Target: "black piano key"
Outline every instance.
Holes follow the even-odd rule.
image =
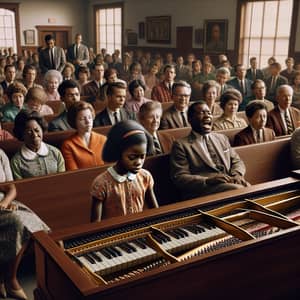
[[[133,253],[134,251],[129,247],[128,246],[126,243],[122,243],[122,244],[117,245],[123,250],[128,253]]]
[[[114,257],[104,248],[103,248],[99,250],[106,258],[111,259]]]
[[[91,264],[95,264],[97,262],[93,259],[94,258],[90,256],[89,253],[87,253],[83,255]]]
[[[126,246],[130,248],[132,251],[133,252],[137,252],[137,249],[135,247],[128,243],[126,243]]]
[[[177,239],[180,239],[180,237],[177,233],[172,230],[171,230],[167,232],[168,234]]]
[[[137,240],[133,240],[132,243],[133,243],[138,246],[138,247],[142,249],[146,249],[147,248],[145,244],[139,239],[135,239]]]
[[[117,256],[122,256],[122,254],[118,249],[113,246],[110,246],[109,249],[113,251]]]
[[[112,257],[115,257],[120,256],[112,249],[110,248],[112,247],[106,247],[105,249],[108,253],[109,251],[109,255],[110,253]]]
[[[175,228],[174,231],[178,233],[181,237],[182,238],[184,238],[188,236],[188,234],[186,232],[179,228]]]
[[[90,254],[96,261],[101,262],[102,262],[102,260],[100,256],[94,252],[90,252]]]

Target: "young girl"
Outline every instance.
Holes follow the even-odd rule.
[[[142,168],[146,155],[147,149],[152,149],[151,139],[143,127],[134,121],[128,121],[120,122],[113,126],[109,133],[103,150],[102,157],[105,162],[117,162],[114,166],[110,167],[103,173],[96,177],[91,188],[92,204],[91,221],[98,221],[102,219],[130,214],[140,212],[147,208],[159,207],[153,191],[153,179],[150,173],[146,170]]]

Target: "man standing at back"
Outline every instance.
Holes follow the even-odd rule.
[[[250,184],[244,179],[245,170],[245,166],[239,156],[230,145],[228,139],[225,135],[214,132],[211,132],[212,126],[212,115],[207,104],[203,101],[199,101],[194,103],[189,107],[188,114],[188,118],[192,128],[191,133],[186,137],[175,141],[172,148],[170,160],[170,168],[171,178],[181,192],[184,199],[189,199],[219,192],[241,188]]]
[[[53,36],[51,35],[45,35],[45,40],[47,47],[41,50],[40,52],[39,59],[39,63],[41,71],[43,74],[52,69],[62,72],[64,68],[66,60],[65,54],[63,49],[59,47],[55,46],[55,40]]]
[[[78,33],[75,36],[75,41],[67,50],[67,61],[72,63],[75,67],[76,71],[78,70],[79,66],[85,66],[88,64],[89,60],[89,52],[87,46],[85,46],[82,42],[82,35]]]

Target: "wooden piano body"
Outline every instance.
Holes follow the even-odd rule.
[[[36,256],[37,280],[38,287],[35,291],[35,300],[66,299],[98,299],[105,300],[128,299],[133,300],[178,299],[299,299],[300,285],[300,223],[288,228],[268,236],[247,240],[210,252],[208,251],[188,259],[174,262],[139,274],[135,276],[108,284],[96,282],[93,277],[87,275],[86,271],[67,255],[65,250],[58,245],[62,241],[67,245],[68,241],[78,240],[95,233],[115,232],[118,228],[140,224],[146,221],[169,220],[178,219],[190,212],[201,210],[204,215],[208,213],[219,218],[220,212],[224,213],[231,204],[249,198],[253,199],[276,196],[284,191],[295,191],[300,196],[300,182],[295,178],[289,177],[284,179],[253,186],[240,190],[221,193],[200,199],[195,199],[130,216],[108,220],[100,223],[88,224],[55,232],[49,235],[39,232],[34,235]]]

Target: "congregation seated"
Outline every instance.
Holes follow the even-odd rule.
[[[223,110],[223,114],[215,120],[214,119],[213,126],[213,130],[221,130],[237,128],[243,128],[247,126],[247,125],[246,121],[242,118],[237,117],[238,108],[239,106],[242,101],[242,96],[240,92],[238,90],[231,88],[232,89],[227,89],[221,96],[220,101],[220,105]]]
[[[191,88],[189,84],[184,81],[178,81],[173,84],[172,89],[172,100],[174,104],[164,111],[161,121],[160,129],[180,128],[184,127],[188,127],[189,125],[187,118],[187,114],[188,106],[190,101],[191,93]]]
[[[68,110],[67,115],[68,122],[72,128],[76,129],[76,133],[65,140],[61,148],[65,161],[66,170],[73,170],[98,166],[105,164],[102,158],[102,151],[106,138],[105,136],[92,131],[93,127],[93,122],[95,115],[95,111],[91,104],[83,101],[79,101],[74,103]]]
[[[30,113],[23,109],[15,118],[14,135],[18,140],[23,142],[21,149],[15,154],[11,160],[11,167],[14,179],[20,179],[50,174],[65,171],[65,166],[64,159],[60,151],[53,146],[43,142],[43,133],[47,128],[47,124],[43,118],[36,112],[32,112]]]
[[[175,71],[175,66],[173,65],[167,65],[169,64],[165,65],[163,69],[164,79],[152,89],[151,99],[161,102],[167,102],[172,101],[172,88],[176,74]]]
[[[218,102],[217,104],[216,101],[219,93],[220,87],[220,85],[214,80],[209,80],[204,83],[202,91],[203,91],[203,98],[204,100],[207,104],[214,118],[215,117],[222,115],[223,111]]]
[[[124,107],[128,112],[134,113],[138,113],[139,110],[142,105],[147,102],[152,100],[147,98],[144,96],[146,88],[144,82],[139,79],[135,80],[132,80],[129,85],[128,88],[131,97],[128,99],[126,99]]]
[[[153,141],[153,149],[150,149],[150,153],[149,154],[153,155],[157,155],[163,153],[164,151],[158,136],[158,130],[160,126],[160,123],[162,115],[162,107],[160,102],[156,101],[150,101],[152,102],[147,102],[142,105],[138,113],[138,120],[141,125],[146,129],[151,136]]]
[[[78,69],[78,80],[76,81],[79,87],[81,97],[83,94],[82,89],[85,84],[89,83],[90,73],[90,71],[88,67],[86,66],[80,66]]]
[[[232,88],[227,82],[230,77],[230,72],[228,68],[224,67],[221,67],[216,70],[216,81],[220,86],[220,96],[227,90]]]
[[[294,58],[290,57],[288,57],[285,61],[286,67],[287,68],[280,72],[280,75],[284,77],[288,80],[288,84],[291,85],[293,84],[293,80],[295,76],[296,72],[294,69],[294,65],[295,63]]]
[[[181,80],[188,82],[190,82],[191,78],[191,71],[189,67],[184,64],[184,60],[182,56],[178,56],[176,62],[176,66],[175,70],[176,74],[176,80],[180,81]]]
[[[35,82],[37,75],[37,70],[35,66],[33,65],[25,65],[23,71],[23,81],[22,81],[25,87],[28,89],[35,87],[43,88],[43,87]]]
[[[3,90],[3,93],[6,95],[8,87],[13,83],[15,82],[16,70],[15,66],[13,64],[9,64],[7,63],[4,68],[4,80],[0,82],[0,85]]]
[[[72,63],[68,62],[67,61],[62,72],[63,80],[75,80],[75,67]]]
[[[146,93],[147,97],[151,98],[151,94],[153,87],[157,85],[159,82],[157,75],[159,70],[158,71],[158,66],[154,63],[149,67],[149,71],[144,75],[146,87]]]
[[[30,88],[25,98],[25,103],[24,108],[29,111],[29,112],[34,111],[38,112],[41,116],[53,115],[54,113],[52,109],[49,105],[46,104],[47,100],[47,96],[45,92],[42,88],[37,87],[34,87]]]
[[[190,81],[192,90],[191,93],[191,100],[194,101],[201,99],[202,95],[202,88],[203,84],[198,82],[200,81],[198,79],[201,73],[202,68],[202,64],[201,60],[195,59],[192,63],[191,79]]]
[[[193,102],[188,111],[188,116],[192,129],[188,136],[174,142],[170,157],[170,176],[175,185],[181,192],[183,198],[188,199],[228,190],[241,188],[249,185],[244,178],[245,172],[245,166],[243,162],[235,151],[230,145],[226,136],[211,131],[212,127],[212,116],[207,104],[203,101]]]
[[[249,123],[248,127],[245,128],[236,135],[234,139],[234,146],[239,146],[270,141],[275,140],[275,134],[273,130],[265,127],[267,122],[267,109],[262,101],[256,100],[258,101],[253,101],[246,106],[246,115],[248,119]]]
[[[108,85],[107,92],[107,107],[102,111],[96,115],[94,122],[94,127],[101,126],[105,126],[114,125],[119,122],[131,119],[135,119],[135,114],[127,112],[124,108],[125,101],[126,97],[126,85],[121,82],[115,82]]]
[[[253,95],[250,99],[249,103],[251,103],[251,101],[255,101],[258,100],[263,102],[267,108],[267,110],[268,112],[272,110],[274,107],[274,106],[273,102],[269,101],[270,100],[265,99],[266,93],[266,86],[264,81],[260,79],[256,79],[252,84],[251,87]]]
[[[251,81],[253,82],[257,80],[258,79],[262,80],[264,79],[264,75],[262,71],[262,70],[257,68],[257,58],[255,57],[251,57],[250,60],[250,68],[247,69],[246,74],[246,78]]]
[[[4,122],[13,122],[15,119],[16,115],[20,112],[23,107],[24,103],[24,99],[27,93],[27,90],[23,84],[19,82],[14,82],[16,83],[13,83],[8,87],[6,92],[9,102],[1,108],[1,121]]]
[[[276,96],[277,104],[275,108],[268,113],[268,117],[267,126],[268,127],[274,130],[276,136],[279,136],[292,134],[295,129],[299,126],[300,116],[300,111],[296,108],[291,106],[292,102],[293,94],[293,89],[288,85],[282,85],[277,88]]]
[[[293,97],[292,106],[296,107],[296,108],[300,109],[300,73],[298,70],[296,73],[295,71],[295,76],[294,76],[292,84],[293,92]]]
[[[49,70],[44,76],[44,86],[47,97],[47,101],[54,101],[61,100],[61,96],[58,90],[59,85],[61,84],[63,80],[62,75],[59,71],[55,70]]]
[[[76,82],[71,80],[66,80],[68,81],[63,81],[60,85],[58,89],[61,96],[61,99],[65,106],[65,108],[63,112],[53,120],[49,123],[48,128],[49,131],[61,131],[71,129],[71,127],[68,122],[67,119],[67,111],[70,106],[76,102],[80,101],[80,95],[78,86]]]

